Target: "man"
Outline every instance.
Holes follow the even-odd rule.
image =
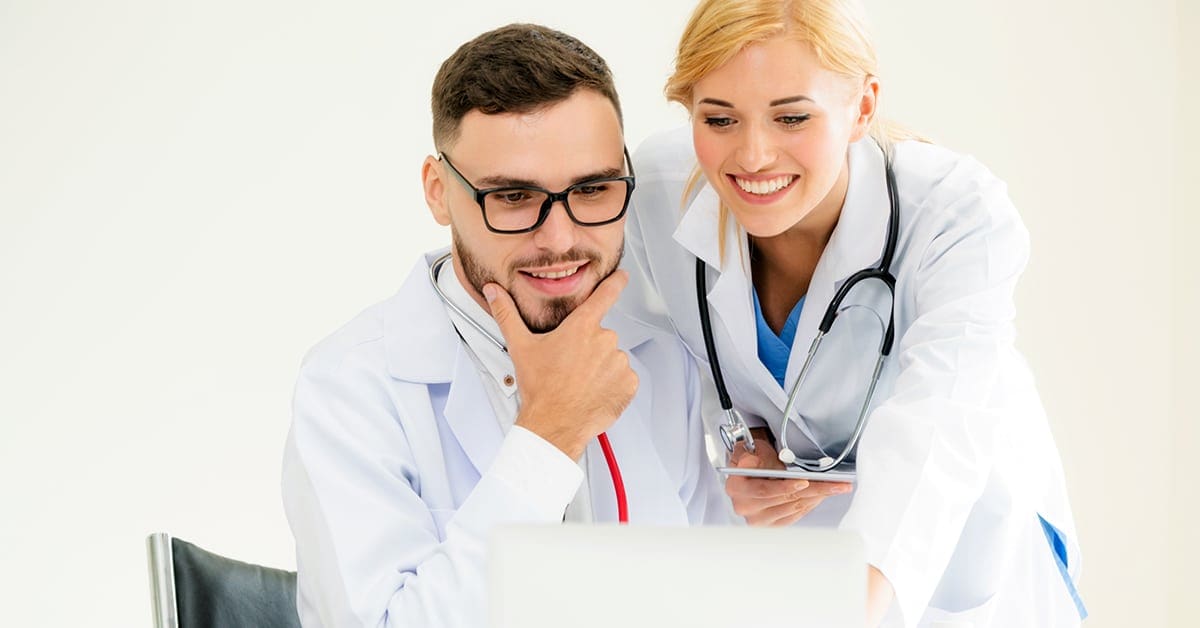
[[[615,482],[597,437],[605,432],[624,481],[629,523],[671,524],[731,521],[731,510],[704,452],[695,370],[678,340],[625,318],[614,305],[627,279],[617,268],[622,254],[624,215],[633,184],[612,77],[604,61],[581,42],[562,33],[534,25],[510,25],[465,43],[441,67],[433,86],[434,141],[439,155],[426,158],[422,170],[426,201],[436,221],[452,229],[450,264],[437,251],[422,258],[396,296],[367,310],[314,349],[305,360],[295,395],[293,424],[286,448],[283,485],[286,511],[297,542],[300,616],[305,626],[480,626],[486,624],[485,544],[492,527],[508,522],[618,521]]]

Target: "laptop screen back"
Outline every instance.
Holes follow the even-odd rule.
[[[489,609],[492,628],[531,628],[657,626],[685,626],[689,628],[723,628],[756,625],[813,626],[823,628],[861,628],[864,624],[866,569],[861,542],[855,534],[828,529],[723,527],[672,528],[643,526],[553,525],[500,527],[492,537],[489,552]]]

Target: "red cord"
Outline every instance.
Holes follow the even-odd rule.
[[[628,523],[628,510],[627,501],[622,476],[610,443],[606,433],[601,433],[598,437],[599,442],[607,462],[615,491],[618,510],[618,519],[620,523],[624,524]]]

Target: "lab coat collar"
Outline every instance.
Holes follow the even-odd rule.
[[[836,292],[849,277],[860,270],[877,265],[882,256],[890,209],[887,190],[883,149],[870,137],[850,145],[847,194],[836,226],[814,271],[806,297],[805,306],[798,321],[784,382],[789,388],[797,379],[808,351],[818,331],[819,324]],[[828,440],[816,437],[807,421],[797,421],[793,415],[793,422],[810,441],[817,446],[829,444]]]
[[[886,230],[889,210],[883,151],[873,139],[865,138],[849,147],[849,184],[841,215],[821,260],[831,278],[839,281],[860,270],[877,263],[881,256]],[[701,178],[701,187],[688,204],[673,237],[679,244],[714,268],[720,269],[723,275],[733,269],[744,272],[746,237],[731,216],[725,225],[727,253],[721,260],[717,236],[719,211],[719,199],[713,189]]]
[[[827,267],[828,275],[824,278],[838,283],[862,269],[877,265],[882,256],[890,210],[886,181],[886,171],[883,151],[873,139],[867,138],[849,146],[849,184],[840,217],[820,262]]]
[[[711,268],[720,269],[715,282],[709,282],[708,298],[715,318],[724,327],[740,348],[757,346],[753,334],[747,337],[738,332],[755,330],[750,272],[746,237],[730,214],[724,225],[718,225],[720,199],[705,179],[701,178],[700,183],[703,187],[693,197],[673,236],[677,242]],[[743,360],[742,369],[756,374],[756,379],[771,378],[769,371],[758,361],[756,355],[752,359],[738,351]],[[723,259],[719,251],[718,228],[725,229],[726,250]],[[692,275],[690,271],[688,277],[678,279],[691,285]],[[739,368],[736,364],[727,364],[726,368]]]
[[[793,349],[785,377],[785,382],[795,382],[807,351],[818,331],[818,326],[837,290],[850,276],[863,269],[877,265],[882,256],[890,211],[887,189],[884,156],[881,148],[872,138],[866,138],[850,146],[849,154],[849,180],[846,197],[836,226],[814,271],[793,342]]]
[[[785,396],[771,374],[758,358],[753,306],[752,285],[746,237],[731,215],[721,228],[725,229],[726,250],[723,259],[720,255],[718,237],[719,198],[713,189],[701,178],[704,186],[688,205],[673,236],[676,241],[710,268],[707,297],[723,370],[744,372],[777,408],[774,412],[763,409],[759,412],[775,427],[774,423],[786,402]],[[719,340],[721,327],[732,342],[730,347]],[[687,278],[677,279],[692,284],[692,268],[689,264]],[[713,280],[711,276],[714,268],[720,272]],[[738,398],[738,391],[730,389],[730,394]]]
[[[697,257],[705,261],[710,267],[724,270],[725,266],[720,255],[717,237],[720,199],[705,178],[701,177],[697,185],[702,187],[693,196],[685,208],[684,213],[673,235],[674,240]],[[726,223],[726,243],[730,250],[726,257],[726,261],[736,253],[739,240],[744,239],[731,215]]]
[[[504,436],[474,362],[467,353],[449,318],[444,305],[433,288],[429,273],[430,264],[448,249],[443,249],[426,254],[418,260],[400,290],[386,302],[384,309],[384,343],[389,374],[398,380],[427,385],[450,385],[442,412],[444,419],[476,471],[481,474],[489,468],[503,440]]]
[[[448,249],[443,249],[426,254],[418,260],[400,290],[386,302],[384,310],[384,333],[389,374],[396,379],[423,384],[449,383],[455,373],[456,355],[461,349],[461,341],[431,283],[428,273],[430,264]]]

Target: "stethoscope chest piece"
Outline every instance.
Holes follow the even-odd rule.
[[[719,433],[727,451],[732,452],[738,443],[744,443],[747,451],[754,452],[755,448],[754,438],[747,423],[736,409],[730,408],[724,410],[727,419],[719,428]]]

